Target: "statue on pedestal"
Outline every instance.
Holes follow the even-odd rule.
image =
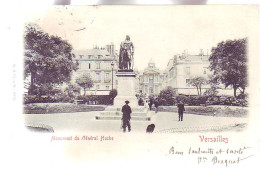
[[[130,37],[131,36],[127,35],[125,41],[122,42],[120,46],[119,63],[119,69],[122,70],[133,70],[133,66],[134,60],[133,61],[134,57],[133,59],[134,52],[134,48],[133,44],[130,39]]]

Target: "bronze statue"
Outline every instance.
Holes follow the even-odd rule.
[[[127,35],[125,41],[122,42],[120,46],[119,63],[119,69],[124,70],[133,70],[133,62],[134,48],[133,44],[130,40],[130,36]]]

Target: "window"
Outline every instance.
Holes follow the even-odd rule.
[[[186,75],[190,75],[190,67],[186,67],[185,70]]]
[[[96,78],[97,82],[101,82],[101,76],[100,72],[97,72],[96,74]]]
[[[203,67],[203,74],[207,74],[207,67]]]
[[[100,85],[96,85],[96,89],[99,90],[100,89]]]
[[[109,86],[106,86],[106,90],[109,90]]]
[[[148,87],[149,86],[145,85],[145,93],[148,93]]]
[[[149,78],[149,83],[153,83],[154,82],[154,78],[153,75],[150,75]]]
[[[89,69],[91,69],[91,63],[89,63]]]
[[[158,85],[156,85],[155,88],[155,92],[157,95],[158,91]]]
[[[98,57],[96,58],[101,59],[102,57],[102,55],[98,55]]]
[[[144,82],[148,82],[148,76],[146,74],[144,77]]]
[[[79,55],[80,57],[81,60],[84,56],[85,55]]]
[[[105,73],[105,78],[106,80],[109,79],[109,73]]]
[[[158,82],[158,74],[156,74],[155,77],[155,82]]]
[[[109,73],[105,73],[105,78],[104,82],[107,83],[111,82],[110,81],[110,78]]]
[[[91,59],[92,57],[92,55],[88,55],[88,58]]]
[[[186,86],[189,87],[190,87],[190,83],[192,81],[190,79],[186,79]]]
[[[109,63],[105,63],[106,65],[106,69],[112,69],[111,66],[111,64]]]
[[[149,90],[149,94],[153,94],[153,87],[150,87]]]
[[[96,69],[100,69],[100,62],[99,62],[97,63],[96,64]]]

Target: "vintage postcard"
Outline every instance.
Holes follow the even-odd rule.
[[[92,168],[145,169],[156,168],[231,169],[257,169],[259,165],[259,70],[259,5],[204,5],[188,6],[51,6],[26,10],[24,19],[22,23],[21,54],[13,58],[12,73],[13,100],[16,104],[19,128],[16,133],[12,132],[11,143],[18,139],[19,145],[14,147],[23,165],[26,161],[28,169],[40,167],[52,169],[57,168],[79,169]]]

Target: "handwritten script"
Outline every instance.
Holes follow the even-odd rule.
[[[207,163],[211,163],[209,164],[215,165],[219,164],[220,165],[229,166],[233,164],[238,164],[242,161],[249,158],[250,157],[254,155],[249,155],[248,152],[250,149],[250,147],[243,147],[232,149],[228,148],[222,149],[224,148],[217,148],[219,149],[213,148],[199,148],[201,147],[195,148],[189,147],[188,149],[184,151],[182,150],[178,150],[176,147],[172,146],[169,150],[169,154],[172,155],[182,156],[185,155],[193,155],[196,157],[197,161],[198,164]]]

